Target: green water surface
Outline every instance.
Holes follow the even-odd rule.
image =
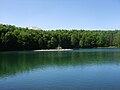
[[[120,90],[120,49],[80,49],[78,50],[67,51],[57,52],[59,51],[51,52],[42,52],[26,51],[0,52],[0,90]]]

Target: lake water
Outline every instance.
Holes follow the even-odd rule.
[[[81,50],[76,50],[60,52],[41,52],[27,51],[23,51],[15,52],[17,51],[11,52],[0,52],[0,90],[120,90],[120,49],[79,49]]]

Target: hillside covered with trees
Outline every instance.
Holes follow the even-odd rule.
[[[9,50],[27,50],[44,49],[54,49],[58,47],[67,48],[87,48],[104,47],[108,47],[112,46],[116,47],[120,47],[120,31],[118,30],[112,31],[108,30],[110,31],[93,30],[95,31],[87,30],[34,30],[26,28],[16,27],[12,25],[6,25],[0,24],[0,51]]]

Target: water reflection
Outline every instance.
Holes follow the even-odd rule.
[[[5,77],[7,75],[13,75],[17,73],[23,73],[27,71],[31,71],[31,70],[39,68],[42,69],[49,67],[67,67],[65,68],[72,66],[81,66],[93,65],[108,64],[112,64],[119,65],[120,61],[120,53],[119,51],[115,52],[114,48],[113,51],[106,50],[105,52],[100,49],[99,49],[96,51],[93,49],[90,50],[94,50],[91,53],[89,49],[84,50],[77,50],[66,52],[35,52],[31,51],[13,52],[1,52],[0,55],[0,77]]]

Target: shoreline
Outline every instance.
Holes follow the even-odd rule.
[[[74,49],[42,49],[40,50],[32,50],[35,51],[70,51]]]
[[[120,47],[96,47],[94,48],[79,48],[75,49],[77,48],[73,49],[42,49],[30,50],[1,50],[0,52],[13,51],[36,51],[34,52],[41,51],[69,51],[81,49],[120,49]]]

